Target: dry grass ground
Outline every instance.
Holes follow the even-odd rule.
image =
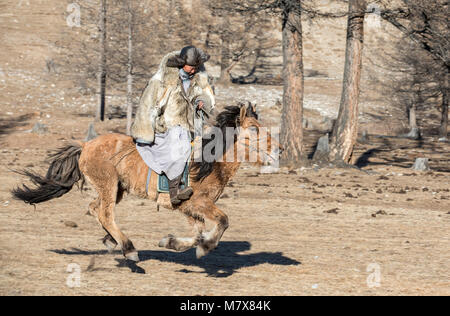
[[[137,266],[126,266],[120,253],[107,254],[101,242],[104,233],[94,219],[86,215],[87,207],[95,194],[89,186],[82,192],[74,190],[64,197],[33,208],[12,199],[10,190],[25,181],[10,169],[32,168],[44,171],[47,152],[74,140],[83,140],[94,111],[96,96],[79,94],[76,84],[61,76],[46,74],[46,59],[56,57],[62,33],[75,31],[65,25],[65,3],[60,1],[5,1],[1,3],[0,24],[4,30],[1,34],[0,71],[0,295],[330,295],[450,295],[450,191],[450,145],[427,136],[422,142],[370,137],[368,143],[358,145],[355,158],[363,169],[315,169],[281,170],[279,174],[264,175],[254,166],[243,166],[218,204],[230,217],[230,225],[217,250],[198,261],[193,250],[177,253],[158,248],[158,240],[170,233],[180,236],[190,236],[190,228],[181,214],[165,210],[157,211],[153,202],[128,197],[117,207],[117,222],[138,248],[141,261]],[[328,78],[307,78],[305,85],[306,115],[321,121],[320,109],[336,113],[340,95],[345,43],[345,20],[305,24],[305,70],[323,72]],[[360,124],[372,134],[392,134],[402,127],[402,113],[389,107],[389,100],[379,101],[372,93],[372,87],[365,80]],[[282,88],[242,86],[218,93],[220,105],[231,104],[247,93],[263,107],[262,120],[266,126],[279,124],[279,109],[273,106]],[[124,132],[125,120],[114,118],[95,126],[98,133]],[[410,169],[415,157],[431,157],[431,173],[415,173]],[[72,262],[81,268],[81,287],[70,288],[66,283],[71,274],[66,270]],[[306,149],[311,152],[320,133],[309,130],[306,135]],[[380,268],[380,287],[369,288],[367,280],[373,280],[371,267]],[[48,126],[48,133],[39,136],[29,132],[37,121]],[[368,32],[366,53],[382,53],[370,39],[377,34]],[[109,95],[108,104],[123,105],[125,100]],[[435,116],[429,121],[438,122]]]
[[[121,253],[107,254],[100,240],[105,235],[94,219],[86,215],[87,205],[95,197],[91,187],[82,192],[74,190],[64,197],[38,206],[36,210],[11,198],[9,190],[24,180],[9,170],[30,167],[40,170],[46,169],[43,161],[48,151],[73,139],[83,139],[85,131],[76,131],[89,123],[90,118],[62,111],[53,111],[48,135],[25,133],[39,117],[31,111],[20,116],[2,117],[0,163],[0,295],[87,295],[306,295],[345,294],[382,295],[386,294],[425,295],[450,294],[449,271],[450,256],[449,241],[450,208],[448,144],[421,147],[411,141],[401,144],[393,142],[385,150],[368,152],[372,148],[379,148],[378,140],[373,137],[369,145],[358,145],[358,152],[369,154],[363,159],[364,171],[349,169],[318,169],[286,170],[270,175],[260,174],[256,167],[244,165],[217,204],[229,215],[231,224],[217,250],[200,260],[196,260],[194,250],[178,253],[158,248],[157,242],[168,233],[189,237],[190,229],[182,215],[166,210],[157,211],[153,202],[127,197],[117,208],[117,222],[138,248],[141,259],[138,268],[125,265]],[[423,174],[408,169],[413,149],[420,155],[435,155],[431,165],[435,171]],[[66,283],[69,273],[66,268],[72,263],[78,264],[82,270],[80,288],[69,288]],[[381,274],[381,287],[369,288],[366,281],[373,271],[366,271],[372,262],[379,266]],[[100,133],[123,128],[123,120],[112,120],[96,126]],[[318,138],[311,135],[308,143]]]

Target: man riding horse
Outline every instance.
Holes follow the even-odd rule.
[[[150,80],[141,98],[135,121],[132,127],[132,135],[136,142],[137,148],[143,159],[152,170],[160,175],[164,173],[169,180],[169,188],[171,203],[177,205],[191,197],[193,191],[191,187],[180,188],[183,173],[191,154],[191,142],[195,136],[201,134],[203,113],[209,116],[213,112],[215,105],[214,93],[208,82],[208,76],[205,69],[204,64],[211,57],[199,49],[193,46],[188,46],[179,51],[170,53],[164,56],[158,71]]]

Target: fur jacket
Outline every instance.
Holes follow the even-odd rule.
[[[167,54],[163,59],[158,71],[150,80],[141,97],[140,102],[132,129],[132,135],[138,142],[147,143],[154,143],[155,133],[162,134],[172,127],[179,125],[189,131],[194,132],[194,118],[196,106],[199,101],[203,101],[204,105],[203,110],[208,114],[214,110],[215,104],[214,92],[209,84],[206,71],[203,66],[193,77],[187,93],[185,93],[182,82],[179,75],[179,68],[175,67],[169,67],[167,63],[169,59],[180,54],[178,51]]]

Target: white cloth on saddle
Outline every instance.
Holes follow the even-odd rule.
[[[156,134],[154,143],[152,146],[136,147],[140,155],[149,168],[160,175],[164,172],[170,181],[174,179],[182,174],[189,159],[191,154],[191,141],[190,132],[180,126],[175,126],[163,134]]]

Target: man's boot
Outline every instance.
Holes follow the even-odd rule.
[[[174,205],[179,205],[181,202],[189,199],[193,193],[193,191],[191,187],[187,187],[181,190],[180,188],[181,178],[182,180],[182,175],[180,175],[180,176],[174,179],[169,181],[169,190],[171,202]]]

